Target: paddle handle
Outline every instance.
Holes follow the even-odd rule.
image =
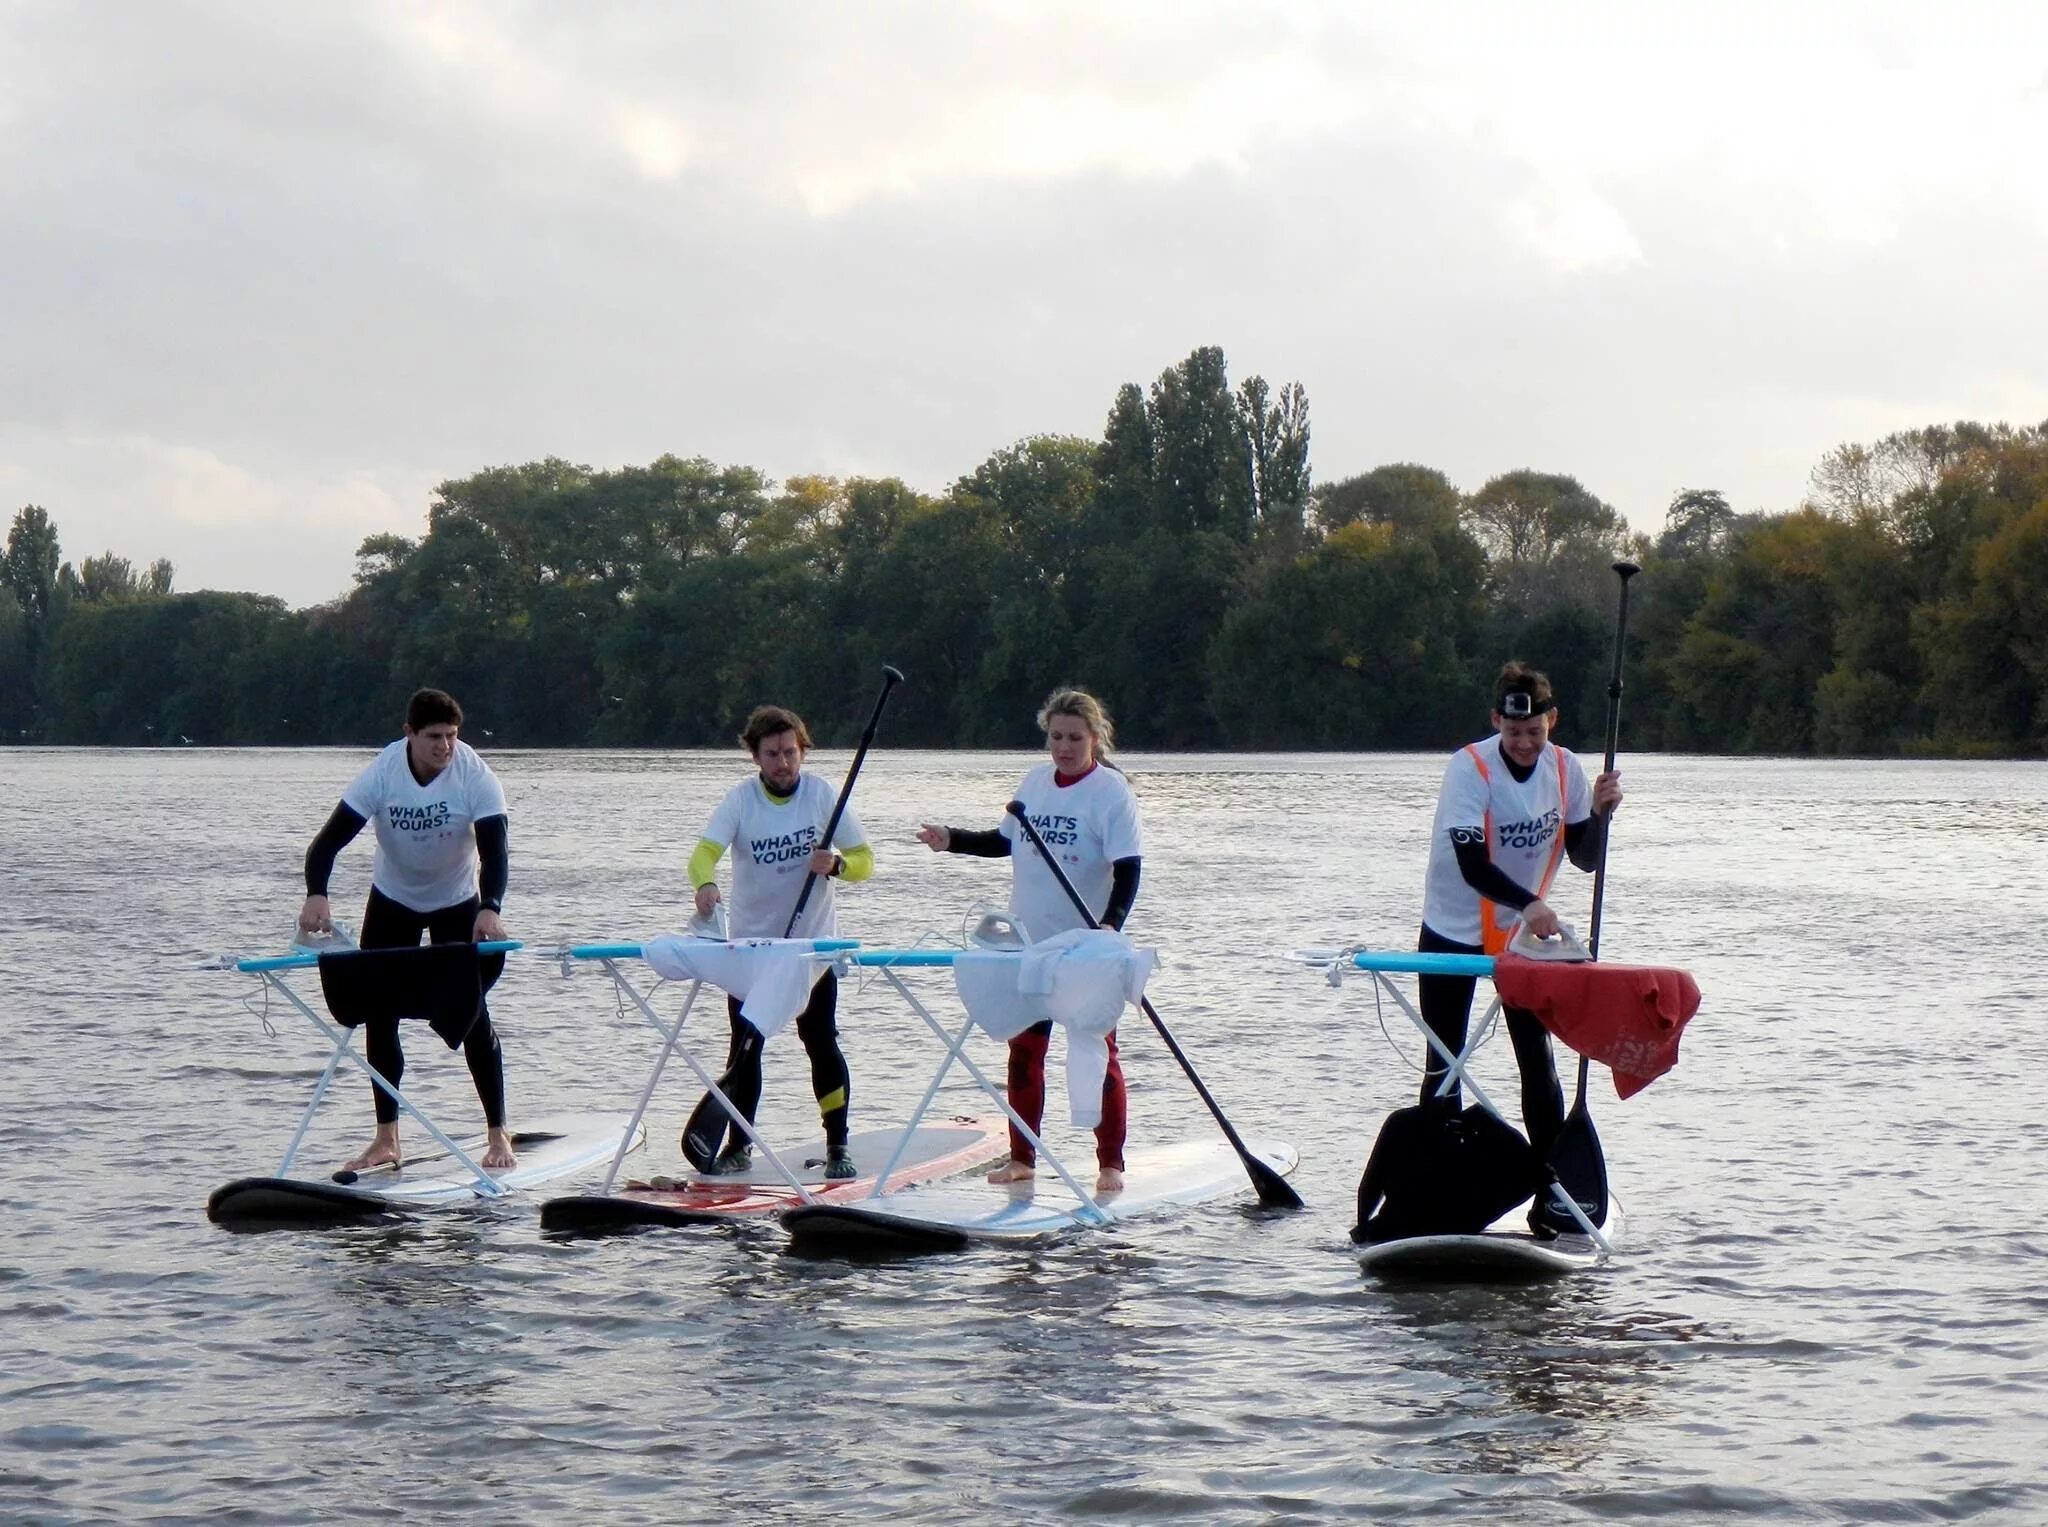
[[[894,687],[905,680],[901,671],[890,665],[884,665],[882,687],[826,826],[820,845],[829,847],[848,803],[866,755],[876,733],[881,716]],[[806,907],[817,876],[815,871],[807,871],[796,902],[785,929],[784,938],[793,937]]]

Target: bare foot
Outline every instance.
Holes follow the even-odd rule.
[[[987,1180],[994,1184],[1008,1184],[1031,1181],[1035,1176],[1035,1169],[1034,1165],[1012,1159],[1003,1164],[990,1173]]]
[[[509,1135],[503,1128],[490,1128],[488,1132],[487,1148],[480,1161],[480,1165],[487,1170],[508,1169],[517,1166],[517,1158]]]
[[[1119,1193],[1126,1187],[1122,1169],[1111,1167],[1104,1167],[1099,1170],[1096,1186],[1097,1196]]]
[[[340,1170],[348,1172],[359,1173],[386,1166],[396,1169],[402,1164],[395,1127],[388,1132],[380,1128],[368,1147],[344,1164]]]

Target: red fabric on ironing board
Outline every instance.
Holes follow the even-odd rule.
[[[1699,989],[1688,972],[1676,969],[1594,963],[1546,962],[1505,954],[1496,958],[1493,980],[1504,1005],[1533,1012],[1549,1032],[1577,1053],[1610,1067],[1619,1097],[1628,1098],[1676,1064],[1680,1034],[1701,1003]]]

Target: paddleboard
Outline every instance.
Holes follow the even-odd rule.
[[[338,1181],[342,1174],[314,1179],[250,1177],[225,1184],[208,1197],[207,1216],[216,1223],[317,1223],[392,1216],[420,1207],[473,1202],[480,1198],[474,1177],[447,1153],[439,1150],[408,1159],[399,1169],[374,1168]],[[617,1151],[626,1120],[622,1115],[561,1115],[535,1120],[511,1136],[519,1159],[516,1167],[488,1173],[505,1190],[515,1192],[607,1163]],[[455,1139],[471,1159],[480,1159],[488,1141],[483,1134]],[[644,1142],[644,1130],[638,1130],[632,1145],[637,1150]]]
[[[594,1233],[656,1225],[701,1225],[778,1212],[802,1203],[802,1197],[759,1153],[745,1173],[717,1175],[688,1171],[663,1187],[637,1181],[610,1195],[555,1198],[541,1205],[541,1229],[561,1233]],[[888,1181],[894,1189],[966,1172],[1008,1154],[1007,1130],[1001,1118],[961,1118],[917,1127]],[[856,1177],[829,1182],[824,1175],[825,1144],[822,1137],[791,1144],[775,1143],[776,1154],[793,1170],[816,1200],[834,1203],[870,1194],[904,1133],[899,1129],[854,1132],[847,1143],[856,1169]]]
[[[794,1207],[781,1216],[797,1249],[809,1251],[891,1253],[964,1249],[977,1242],[1030,1243],[1105,1223],[1118,1223],[1176,1205],[1191,1204],[1250,1189],[1245,1166],[1226,1141],[1207,1138],[1138,1148],[1127,1152],[1124,1191],[1099,1199],[1099,1219],[1042,1163],[1034,1179],[1010,1185],[992,1184],[983,1177],[910,1188],[856,1204],[832,1203]],[[1298,1152],[1285,1142],[1252,1142],[1247,1147],[1283,1177],[1297,1166]],[[1090,1166],[1080,1182],[1091,1189],[1095,1171]]]
[[[1526,1209],[1518,1208],[1480,1234],[1432,1235],[1356,1245],[1361,1267],[1383,1278],[1438,1282],[1533,1281],[1595,1268],[1604,1260],[1598,1244],[1584,1234],[1567,1234],[1541,1241],[1526,1229]],[[1619,1203],[1611,1201],[1607,1223],[1600,1228],[1611,1246],[1619,1245],[1625,1227]]]

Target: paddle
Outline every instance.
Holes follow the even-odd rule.
[[[829,847],[844,812],[893,687],[904,681],[904,675],[892,666],[884,665],[882,686],[869,721],[862,735],[821,840],[821,846]],[[806,874],[796,903],[785,929],[784,938],[793,937],[807,903],[817,876],[812,870]]]
[[[1148,998],[1140,997],[1140,1007],[1167,1046],[1241,1160],[1264,1207],[1304,1208],[1303,1200],[1278,1172],[1249,1151]],[[1101,926],[1045,844],[1021,801],[1012,800],[1005,809],[1015,818],[1090,929]]]
[[[681,1142],[685,1155],[699,1171],[709,1171],[715,1162],[726,1124],[716,1097],[708,1092],[694,1108],[685,1125]],[[844,812],[894,686],[904,681],[902,672],[891,665],[883,665],[883,684],[822,836],[820,846],[829,847]],[[808,870],[782,937],[793,937],[811,894],[817,874]],[[719,1089],[728,1092],[733,1074],[729,1070],[720,1078]],[[745,1035],[746,1042],[758,1043],[758,1035]]]
[[[1578,1202],[1593,1226],[1605,1225],[1609,1204],[1604,1153],[1585,1101],[1590,1063],[1582,1054],[1579,1060],[1574,1101],[1551,1151],[1550,1164],[1560,1184]],[[1620,581],[1613,663],[1609,686],[1604,772],[1612,772],[1616,763],[1630,579],[1640,571],[1638,565],[1621,560],[1612,566]],[[1607,858],[1608,832],[1603,831],[1595,873],[1587,951],[1597,960]]]

